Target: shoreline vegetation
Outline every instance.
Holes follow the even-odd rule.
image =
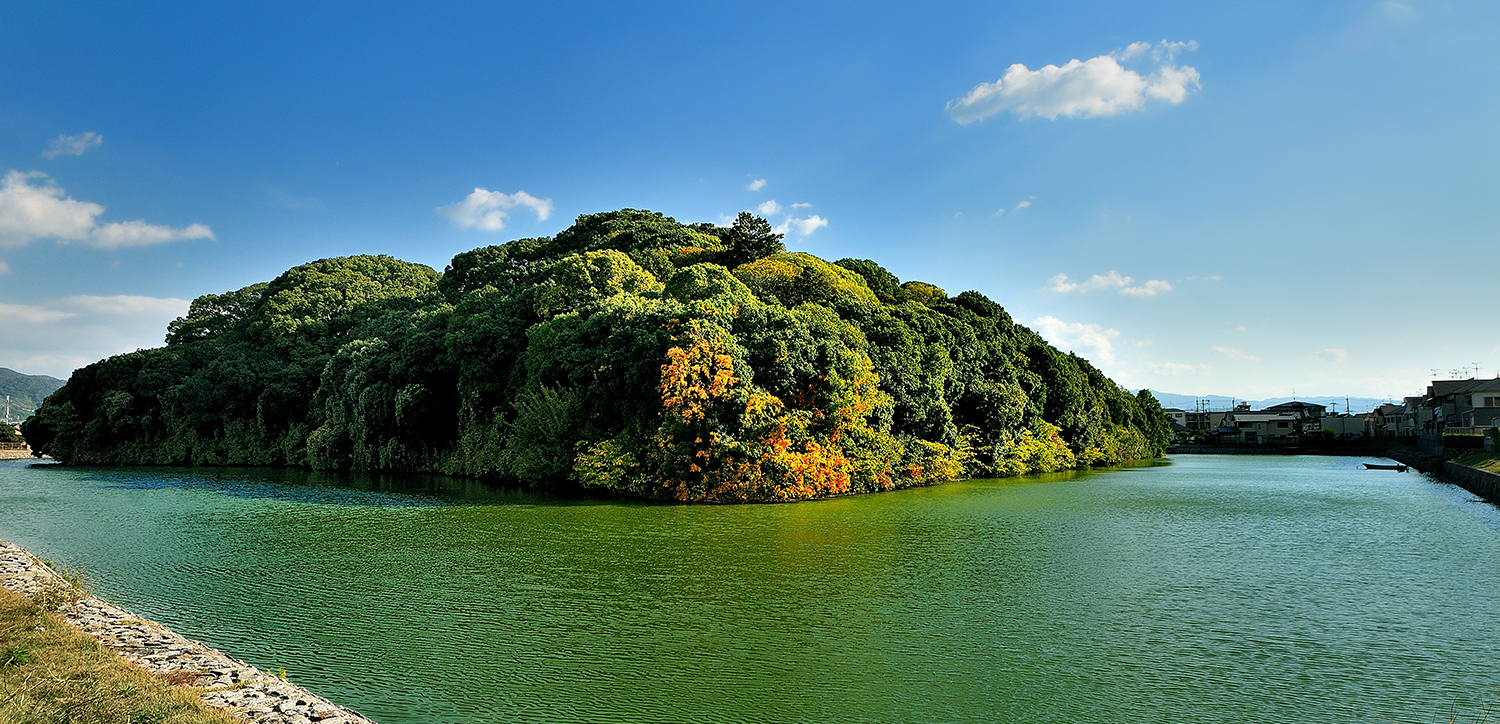
[[[224,713],[209,709],[195,693],[174,686],[167,680],[153,675],[114,655],[86,634],[73,627],[42,606],[11,591],[0,588],[0,721],[12,722],[33,721],[106,722],[152,721],[167,724],[226,724],[235,721]]]
[[[80,369],[22,427],[31,448],[67,464],[285,466],[336,471],[422,472],[471,477],[554,492],[585,490],[643,498],[704,502],[787,501],[926,485],[966,477],[1000,477],[1107,465],[1160,456],[1170,438],[1169,422],[1150,392],[1131,394],[1077,355],[1061,353],[977,291],[954,296],[923,282],[902,281],[872,261],[788,253],[768,222],[745,212],[731,225],[683,224],[655,212],[628,209],[584,216],[554,237],[521,240],[460,253],[443,272],[379,255],[324,259],[293,268],[270,282],[199,298],[167,329],[166,346],[112,357]]]
[[[55,569],[19,547],[0,540],[0,722],[64,721],[91,724],[154,722],[162,724],[226,724],[239,721],[339,724],[371,724],[369,720],[268,672],[262,671],[182,636],[153,621],[145,620],[92,596],[77,575]]]

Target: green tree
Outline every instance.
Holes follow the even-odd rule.
[[[733,223],[728,228],[716,228],[715,232],[726,248],[719,256],[717,262],[731,269],[772,255],[784,253],[783,234],[776,233],[771,225],[766,219],[748,212],[740,212]]]

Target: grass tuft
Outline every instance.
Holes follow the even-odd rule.
[[[193,689],[177,687],[110,652],[84,632],[75,629],[37,603],[0,588],[0,661],[6,662],[0,669],[0,724],[71,722],[79,724],[139,724],[146,721],[162,724],[229,724],[235,721],[227,713],[207,707]]]

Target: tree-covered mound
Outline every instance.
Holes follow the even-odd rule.
[[[525,239],[458,254],[444,272],[378,255],[325,259],[291,269],[271,282],[197,299],[167,330],[166,346],[112,357],[79,370],[24,426],[33,448],[72,464],[301,466],[320,470],[417,471],[473,476],[549,489],[590,488],[643,497],[701,501],[773,501],[892,489],[955,479],[1067,469],[1158,456],[1169,439],[1168,421],[1147,391],[1135,397],[1076,355],[1062,354],[976,291],[952,297],[933,285],[901,281],[871,260],[829,261],[786,250],[765,220],[743,213],[731,227],[681,224],[658,213],[624,210],[583,216],[556,237]]]

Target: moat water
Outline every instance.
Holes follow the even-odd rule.
[[[468,481],[327,475],[275,470],[81,469],[0,461],[0,537],[86,573],[99,595],[252,663],[286,670],[290,679],[383,722],[1191,722],[1428,721],[1478,709],[1500,695],[1500,511],[1421,474],[1363,471],[1359,457],[1178,456],[1167,463],[1093,473],[963,482],[930,488],[790,505],[685,506],[570,500],[492,491]]]

